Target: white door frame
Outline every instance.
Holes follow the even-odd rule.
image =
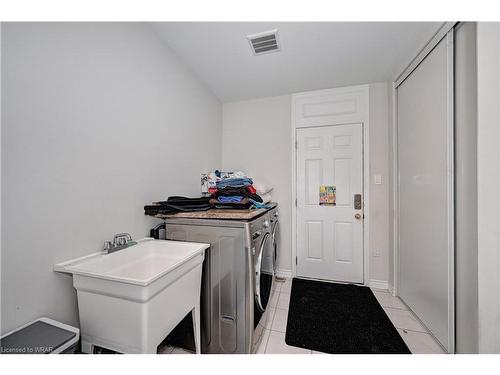
[[[446,38],[448,49],[448,101],[447,105],[448,117],[447,129],[448,133],[447,151],[451,156],[448,165],[449,180],[448,191],[448,206],[449,212],[448,235],[449,244],[448,255],[449,262],[448,267],[449,283],[448,298],[448,352],[455,353],[455,259],[454,236],[454,142],[454,89],[453,85],[454,75],[453,69],[454,65],[454,28],[457,22],[445,22],[442,26],[408,66],[393,82],[392,115],[392,165],[393,211],[392,215],[393,225],[393,279],[392,292],[393,296],[398,296],[399,246],[399,230],[398,226],[399,214],[399,176],[398,153],[398,134],[397,91],[398,87],[419,65],[427,56],[442,40]]]
[[[363,201],[364,205],[363,240],[363,285],[370,285],[369,262],[370,247],[369,242],[369,201],[370,172],[369,155],[369,85],[360,85],[299,93],[292,95],[291,134],[291,152],[292,158],[291,162],[292,176],[292,275],[297,277],[297,169],[296,129],[300,128],[357,124],[362,123],[363,133],[362,141],[363,157]]]

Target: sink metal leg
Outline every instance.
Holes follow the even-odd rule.
[[[198,304],[193,308],[192,313],[193,322],[194,340],[195,342],[196,354],[201,354],[201,338],[200,317],[200,305]]]

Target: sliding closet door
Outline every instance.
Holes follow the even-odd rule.
[[[449,352],[453,350],[453,269],[452,265],[453,227],[453,218],[452,133],[451,90],[452,64],[450,64],[451,49],[447,45],[453,40],[448,36],[443,39],[402,83],[397,89],[398,163],[399,183],[398,294]]]
[[[477,200],[470,197],[477,197],[477,81],[476,22],[465,22],[455,29],[454,49],[455,61],[454,71],[455,75],[454,88],[455,110],[454,114],[455,126],[455,250],[456,277],[455,281],[456,353],[478,353],[478,286],[477,219]]]

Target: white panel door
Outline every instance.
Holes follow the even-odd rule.
[[[297,129],[297,272],[298,276],[321,279],[357,283],[363,283],[363,210],[354,208],[354,196],[363,193],[362,124],[351,124]],[[336,185],[336,206],[329,206],[319,204],[319,185]]]

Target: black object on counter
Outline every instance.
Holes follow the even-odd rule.
[[[152,216],[160,214],[171,214],[179,212],[201,211],[205,211],[213,207],[210,203],[210,197],[191,198],[176,196],[171,196],[165,201],[161,201],[156,203],[152,205],[147,205],[144,207],[146,215],[150,215]]]
[[[247,189],[246,187],[226,187],[222,189],[218,189],[216,193],[215,194],[215,198],[217,198],[221,196],[240,196],[248,198],[256,201],[262,203],[263,201],[261,197],[259,195],[250,193]]]
[[[165,223],[163,223],[150,230],[150,237],[154,238],[155,239],[160,239],[160,230],[164,230],[165,232],[166,228]],[[163,238],[165,238],[164,236]]]

